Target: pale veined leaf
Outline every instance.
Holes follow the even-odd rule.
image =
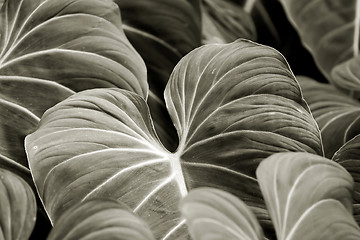
[[[47,240],[69,240],[73,239],[82,240],[96,240],[100,239],[119,240],[155,240],[148,226],[138,217],[131,213],[131,210],[119,202],[107,199],[94,199],[75,205],[61,215],[59,220],[50,233]]]
[[[155,133],[147,106],[143,98],[134,93],[118,89],[99,89],[84,91],[74,95],[47,111],[40,122],[39,129],[25,140],[31,170],[33,175],[40,195],[46,207],[48,214],[55,225],[59,217],[64,211],[78,202],[91,198],[102,197],[111,197],[122,201],[142,217],[149,225],[153,231],[156,238],[164,238],[177,222],[180,217],[177,208],[178,201],[187,192],[179,161],[176,155],[169,152],[162,146]]]
[[[333,155],[343,144],[351,139],[358,134],[360,134],[360,103],[336,89],[331,85],[317,82],[307,77],[302,76],[298,76],[299,83],[303,91],[304,97],[307,102],[308,103],[313,115],[319,126],[322,136],[325,155],[328,158],[332,158]]]
[[[276,230],[277,238],[281,240],[284,239],[344,239],[337,237],[345,235],[348,230],[350,236],[354,235],[358,237],[360,233],[352,217],[352,197],[353,179],[345,169],[335,162],[319,156],[308,153],[276,153],[261,162],[257,170],[257,177],[268,209]],[[327,232],[331,235],[327,235],[323,232],[331,226],[336,230]],[[331,236],[332,233],[334,238],[325,238]],[[334,234],[337,230],[339,235]]]
[[[147,98],[146,72],[142,60],[126,38],[121,28],[121,21],[118,7],[111,1],[101,1],[71,0],[61,1],[49,0],[41,1],[18,0],[14,1],[7,1],[4,5],[1,12],[1,25],[5,27],[1,29],[0,75],[12,76],[31,77],[57,82],[76,91],[97,87],[118,87],[131,90]]]
[[[247,206],[245,203],[233,195],[221,190],[213,188],[199,188],[191,191],[181,202],[180,209],[182,214],[185,219],[193,240],[221,240],[225,239],[230,240],[240,240],[238,239],[257,240],[264,239],[262,230],[255,216]]]
[[[231,42],[239,38],[243,38],[252,40],[256,41],[256,31],[255,26],[249,12],[247,12],[239,5],[231,1],[227,0],[203,0],[202,11],[202,43],[226,43]]]
[[[322,200],[315,204],[312,209],[305,213],[304,214],[297,224],[298,224],[286,237],[287,240],[301,240],[305,239],[314,240],[336,240],[340,239],[345,240],[355,240],[360,238],[360,230],[353,217],[341,203],[333,199],[328,199],[326,200]]]
[[[0,104],[1,108],[0,119],[0,151],[1,165],[7,165],[14,169],[18,166],[21,171],[28,167],[23,142],[26,135],[34,131],[43,113],[49,108],[78,91],[98,87],[119,87],[134,91],[147,99],[148,90],[145,65],[141,58],[128,41],[121,28],[121,20],[118,6],[111,1],[77,0],[67,0],[63,1],[51,0],[11,0],[4,3],[0,13]]]
[[[36,219],[36,213],[37,207],[34,194],[31,188],[22,178],[7,170],[0,168],[0,235],[0,239],[6,240],[23,239],[28,239],[34,227]]]
[[[357,135],[357,136],[347,142],[334,154],[333,159],[333,160],[337,162],[341,165],[351,174],[353,178],[355,183],[354,186],[354,191],[353,198],[355,203],[360,203],[360,148],[360,135]]]
[[[360,0],[307,0],[303,1],[291,0],[281,0],[289,19],[297,30],[305,45],[310,51],[320,69],[326,77],[336,85],[349,91],[354,91],[358,93],[360,91],[358,63],[360,27]]]
[[[319,131],[302,96],[298,84],[282,56],[273,49],[247,41],[239,41],[228,44],[208,45],[194,50],[181,60],[173,72],[165,93],[165,98],[169,112],[177,129],[180,141],[178,148],[173,154],[162,145],[155,132],[148,108],[143,98],[136,94],[125,90],[109,89],[88,90],[74,95],[47,111],[42,117],[38,130],[27,137],[25,142],[30,168],[40,195],[50,217],[55,223],[62,212],[78,202],[97,197],[112,197],[125,203],[147,222],[154,233],[155,239],[188,239],[188,233],[178,209],[179,200],[187,195],[189,189],[205,186],[221,188],[239,197],[252,208],[266,228],[271,228],[255,175],[255,169],[260,161],[275,152],[292,151],[308,152],[322,154],[322,148]]]

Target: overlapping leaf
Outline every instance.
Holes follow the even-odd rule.
[[[281,0],[285,10],[290,20],[296,28],[304,43],[312,53],[315,60],[325,76],[335,84],[341,88],[353,91],[360,92],[360,87],[359,81],[360,77],[360,73],[358,69],[359,40],[360,32],[360,0],[308,0],[304,1],[290,0]]]
[[[162,0],[154,0],[150,2],[147,0],[139,0],[135,1],[129,0],[116,0],[115,2],[119,5],[122,13],[123,25],[124,30],[127,36],[136,49],[141,55],[145,61],[149,72],[148,74],[150,89],[155,95],[162,98],[163,92],[172,70],[179,60],[183,56],[201,44],[200,0],[193,0],[189,1],[177,0],[170,1]]]
[[[48,236],[47,240],[63,240],[78,239],[95,240],[99,239],[124,240],[155,240],[151,232],[145,223],[131,212],[126,206],[118,202],[106,199],[94,199],[75,205],[63,214]]]
[[[239,38],[243,38],[252,40],[256,40],[256,31],[254,23],[249,13],[244,10],[240,5],[228,0],[204,0],[202,10],[202,41],[205,43],[225,43],[234,41]]]
[[[95,87],[119,87],[133,91],[145,97],[147,96],[147,87],[145,75],[145,68],[140,69],[141,59],[127,40],[121,29],[121,21],[118,7],[111,1],[100,1],[70,0],[62,1],[48,0],[42,1],[19,0],[15,1],[7,1],[1,11],[1,36],[0,75],[30,77],[45,80],[51,80],[77,91]]]
[[[148,89],[145,64],[126,38],[121,28],[121,22],[118,6],[111,1],[79,0],[58,1],[54,0],[13,0],[6,1],[1,10],[0,18],[0,105],[2,110],[0,114],[0,157],[5,160],[10,167],[14,168],[19,164],[27,167],[27,163],[23,145],[24,136],[34,131],[39,119],[45,110],[71,95],[76,91],[97,87],[121,87],[135,92],[146,98]]]
[[[6,240],[23,239],[27,239],[29,238],[35,224],[36,216],[36,209],[37,209],[35,197],[31,188],[23,179],[7,170],[0,168],[0,235],[0,239]]]
[[[353,181],[349,173],[338,164],[334,162],[319,156],[307,153],[277,153],[264,160],[259,166],[257,170],[257,177],[267,206],[275,227],[278,239],[356,239],[360,237],[360,231],[352,216],[352,193]]]
[[[290,151],[301,151],[322,154],[319,132],[304,100],[297,82],[288,67],[284,59],[276,50],[244,40],[226,44],[218,44],[202,47],[183,58],[180,64],[176,66],[165,92],[165,97],[169,112],[177,129],[180,140],[179,148],[182,152],[182,158],[191,160],[198,163],[188,168],[195,169],[208,168],[207,162],[235,170],[254,177],[257,164],[264,158],[275,152]],[[212,167],[215,172],[227,172],[227,169],[217,169]]]
[[[148,79],[150,90],[148,102],[158,135],[168,149],[175,150],[177,143],[176,130],[173,128],[164,103],[163,92],[173,68],[183,56],[201,44],[201,35],[200,0],[182,1],[184,0],[154,0],[150,1],[146,0],[116,0],[115,2],[120,6],[123,22],[123,27],[128,38],[133,45],[143,58],[146,64],[148,71]]]
[[[351,139],[358,134],[360,134],[360,103],[339,91],[329,84],[321,84],[307,77],[299,76],[298,79],[303,91],[304,97],[308,103],[314,117],[318,124],[321,131],[324,146],[325,156],[331,159],[333,155],[343,144]]]
[[[174,70],[165,92],[165,97],[170,114],[178,131],[180,142],[174,154],[167,151],[156,136],[147,106],[143,99],[135,93],[117,89],[101,89],[85,91],[74,95],[47,111],[41,120],[38,130],[26,138],[26,148],[31,170],[40,195],[51,218],[56,223],[61,212],[80,201],[97,197],[111,197],[126,203],[147,222],[154,233],[155,239],[187,239],[188,235],[178,209],[179,200],[186,195],[189,189],[205,186],[222,188],[240,197],[254,209],[263,224],[269,223],[255,176],[255,169],[261,160],[275,152],[290,151],[298,151],[322,154],[322,149],[319,130],[302,97],[298,84],[281,55],[273,49],[246,41],[239,41],[229,44],[218,44],[205,46],[195,50],[182,59]]]
[[[186,220],[186,221],[193,240],[200,240],[215,239],[220,240],[225,239],[229,240],[248,239],[256,240],[264,238],[261,228],[255,216],[246,205],[246,204],[234,196],[222,190],[210,188],[200,188],[191,191],[182,201],[180,207],[182,214]]]
[[[333,160],[337,162],[341,165],[351,174],[353,178],[355,183],[354,188],[354,193],[353,198],[355,203],[360,203],[360,135],[357,135],[357,136],[347,142],[334,154],[333,159]]]

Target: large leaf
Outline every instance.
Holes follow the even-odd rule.
[[[357,136],[347,142],[334,154],[333,159],[333,160],[337,162],[345,168],[352,176],[354,180],[355,184],[354,189],[354,193],[353,198],[355,203],[360,203],[360,135],[357,135]]]
[[[148,89],[145,65],[139,55],[130,44],[122,30],[118,6],[111,1],[79,0],[67,0],[63,1],[51,0],[14,0],[6,1],[0,13],[0,106],[2,110],[0,114],[0,157],[7,160],[13,168],[18,164],[28,167],[23,146],[24,137],[35,130],[37,124],[44,111],[71,95],[76,91],[98,87],[121,87],[135,92],[146,98]]]
[[[0,235],[0,239],[7,240],[28,239],[32,231],[35,224],[37,207],[35,197],[31,188],[23,179],[7,170],[0,168]]]
[[[240,197],[254,209],[265,222],[264,205],[255,177],[255,169],[261,160],[275,152],[292,151],[308,152],[322,154],[322,148],[318,128],[303,99],[298,85],[282,56],[273,49],[246,41],[240,41],[229,44],[208,45],[195,50],[182,59],[173,72],[165,93],[168,109],[178,131],[180,142],[174,154],[167,151],[156,136],[147,106],[143,98],[134,93],[117,89],[102,89],[85,91],[74,95],[47,111],[41,119],[38,130],[27,137],[25,143],[31,170],[40,195],[51,218],[55,223],[62,212],[77,202],[94,197],[112,197],[125,203],[147,221],[156,238],[182,239],[188,237],[178,210],[178,202],[191,189],[203,186],[223,188]]]
[[[360,237],[360,231],[351,215],[352,211],[352,195],[353,181],[349,173],[342,167],[338,164],[325,158],[315,155],[307,153],[277,153],[269,157],[262,162],[257,169],[257,177],[268,209],[274,224],[278,239],[356,239]]]
[[[202,13],[202,41],[205,43],[224,43],[231,42],[239,38],[243,38],[247,39],[256,40],[256,29],[250,14],[237,4],[229,0],[203,0]]]
[[[290,20],[298,31],[305,45],[311,52],[317,64],[325,76],[331,81],[342,88],[353,91],[360,91],[360,86],[359,81],[360,73],[357,68],[359,60],[358,58],[359,50],[360,22],[360,0],[306,0],[302,1],[292,0],[281,0],[285,10]]]
[[[299,76],[298,79],[303,91],[304,97],[307,102],[308,103],[314,117],[318,124],[321,131],[324,146],[325,156],[330,159],[333,155],[343,144],[351,139],[358,134],[360,134],[360,103],[334,88],[332,85],[319,83],[307,77]]]
[[[189,192],[189,194],[182,200],[180,208],[181,212],[185,219],[193,240],[204,240],[215,239],[220,240],[225,239],[229,240],[250,239],[256,240],[264,238],[262,230],[255,216],[246,205],[246,204],[234,196],[222,190],[210,188],[199,188]]]
[[[106,199],[95,199],[78,204],[72,207],[61,216],[59,220],[50,233],[47,239],[50,240],[63,240],[78,239],[95,240],[99,239],[120,240],[155,240],[151,232],[143,221],[129,211],[131,211],[126,206],[118,202]]]
[[[68,0],[64,1],[46,0],[44,1],[17,0],[5,2],[1,12],[1,34],[0,75],[30,77],[57,82],[76,91],[97,87],[119,87],[136,92],[145,97],[147,96],[147,86],[145,72],[145,67],[141,68],[141,59],[126,38],[121,29],[121,21],[118,7],[111,1]]]

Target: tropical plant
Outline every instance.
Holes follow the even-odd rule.
[[[307,1],[307,7],[299,14],[297,1],[257,0],[152,0],[6,0],[1,5],[0,22],[0,239],[264,239],[344,239],[359,238],[359,179],[358,175],[359,147],[359,107],[356,71],[360,8],[356,0],[340,5],[340,1]],[[325,19],[337,16],[343,17],[323,24],[321,16]],[[315,63],[300,41],[309,49],[315,59]],[[334,226],[334,231],[324,231],[330,226]],[[309,231],[314,221],[317,227]]]

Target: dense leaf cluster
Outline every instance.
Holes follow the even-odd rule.
[[[360,31],[360,0],[304,0],[135,0],[0,0],[0,159],[0,239],[132,239],[290,239],[360,239],[359,217],[360,105],[358,99],[360,90],[359,53]]]

